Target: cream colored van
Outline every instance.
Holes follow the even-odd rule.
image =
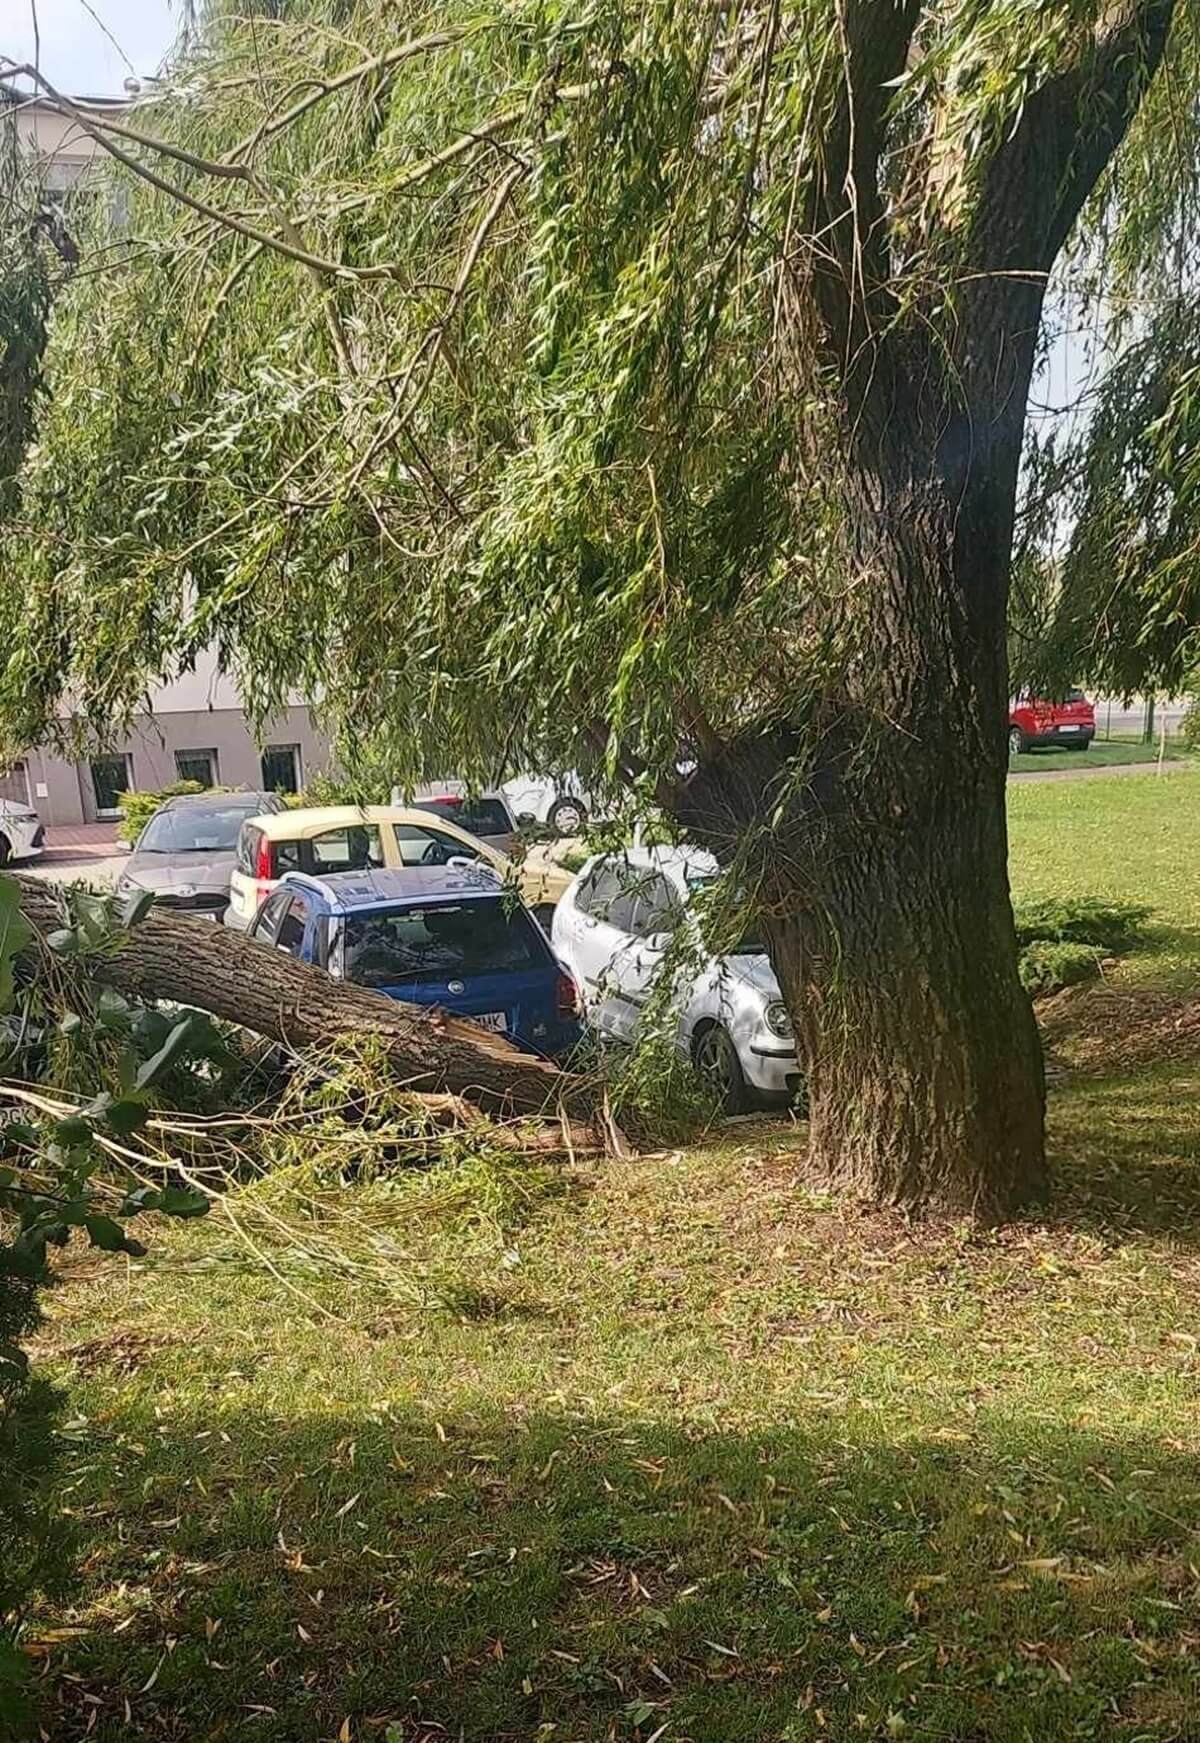
[[[513,884],[526,904],[548,923],[548,913],[572,880],[572,875],[536,849],[521,861],[501,853],[447,819],[426,810],[386,806],[339,806],[288,810],[247,819],[239,833],[236,866],[231,879],[226,924],[241,931],[247,928],[284,873],[292,870],[323,877],[336,872],[480,861],[492,867],[503,880]]]

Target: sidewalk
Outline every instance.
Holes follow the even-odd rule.
[[[128,850],[117,838],[116,823],[104,822],[94,824],[49,826],[46,831],[45,859],[55,859],[123,856]]]
[[[20,869],[49,880],[66,882],[81,881],[103,885],[113,885],[128,855],[129,848],[117,838],[116,825],[110,822],[87,825],[61,825],[47,827],[44,851],[38,859],[21,863]]]

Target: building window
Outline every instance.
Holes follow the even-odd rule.
[[[293,794],[299,792],[301,784],[301,763],[299,746],[293,745],[267,746],[262,753],[261,764],[263,788],[272,792]]]
[[[213,788],[217,783],[217,754],[215,750],[179,750],[174,753],[178,780],[194,782],[205,788]]]
[[[97,817],[104,819],[116,818],[121,815],[120,794],[133,789],[128,755],[121,754],[95,757],[91,760],[90,765]]]
[[[30,792],[26,764],[19,761],[0,774],[0,798],[24,806],[30,804]]]

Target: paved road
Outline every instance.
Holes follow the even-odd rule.
[[[47,881],[65,883],[83,882],[105,888],[113,888],[128,855],[123,854],[111,857],[89,856],[75,857],[51,854],[39,860],[17,865],[16,869]]]

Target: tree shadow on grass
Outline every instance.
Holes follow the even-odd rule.
[[[1200,1247],[1200,1063],[1180,1064],[1167,1062],[1156,1068],[1108,1078],[1077,1078],[1054,1093],[1050,1103],[1050,1145],[1055,1187],[1047,1218],[1051,1223],[1123,1239],[1142,1231],[1186,1250]]]
[[[539,1407],[440,1420],[415,1409],[278,1421],[258,1414],[173,1407],[165,1368],[158,1415],[151,1387],[78,1446],[70,1500],[90,1538],[85,1600],[74,1616],[47,1618],[47,1634],[66,1623],[85,1631],[46,1647],[41,1683],[45,1734],[55,1739],[228,1739],[307,1743],[338,1737],[402,1742],[659,1738],[664,1743],[876,1737],[1026,1743],[1032,1738],[1185,1738],[1197,1707],[1199,1461],[1152,1439],[1124,1441],[981,1414],[970,1433],[890,1444],[850,1437],[849,1425],[730,1434]]]

